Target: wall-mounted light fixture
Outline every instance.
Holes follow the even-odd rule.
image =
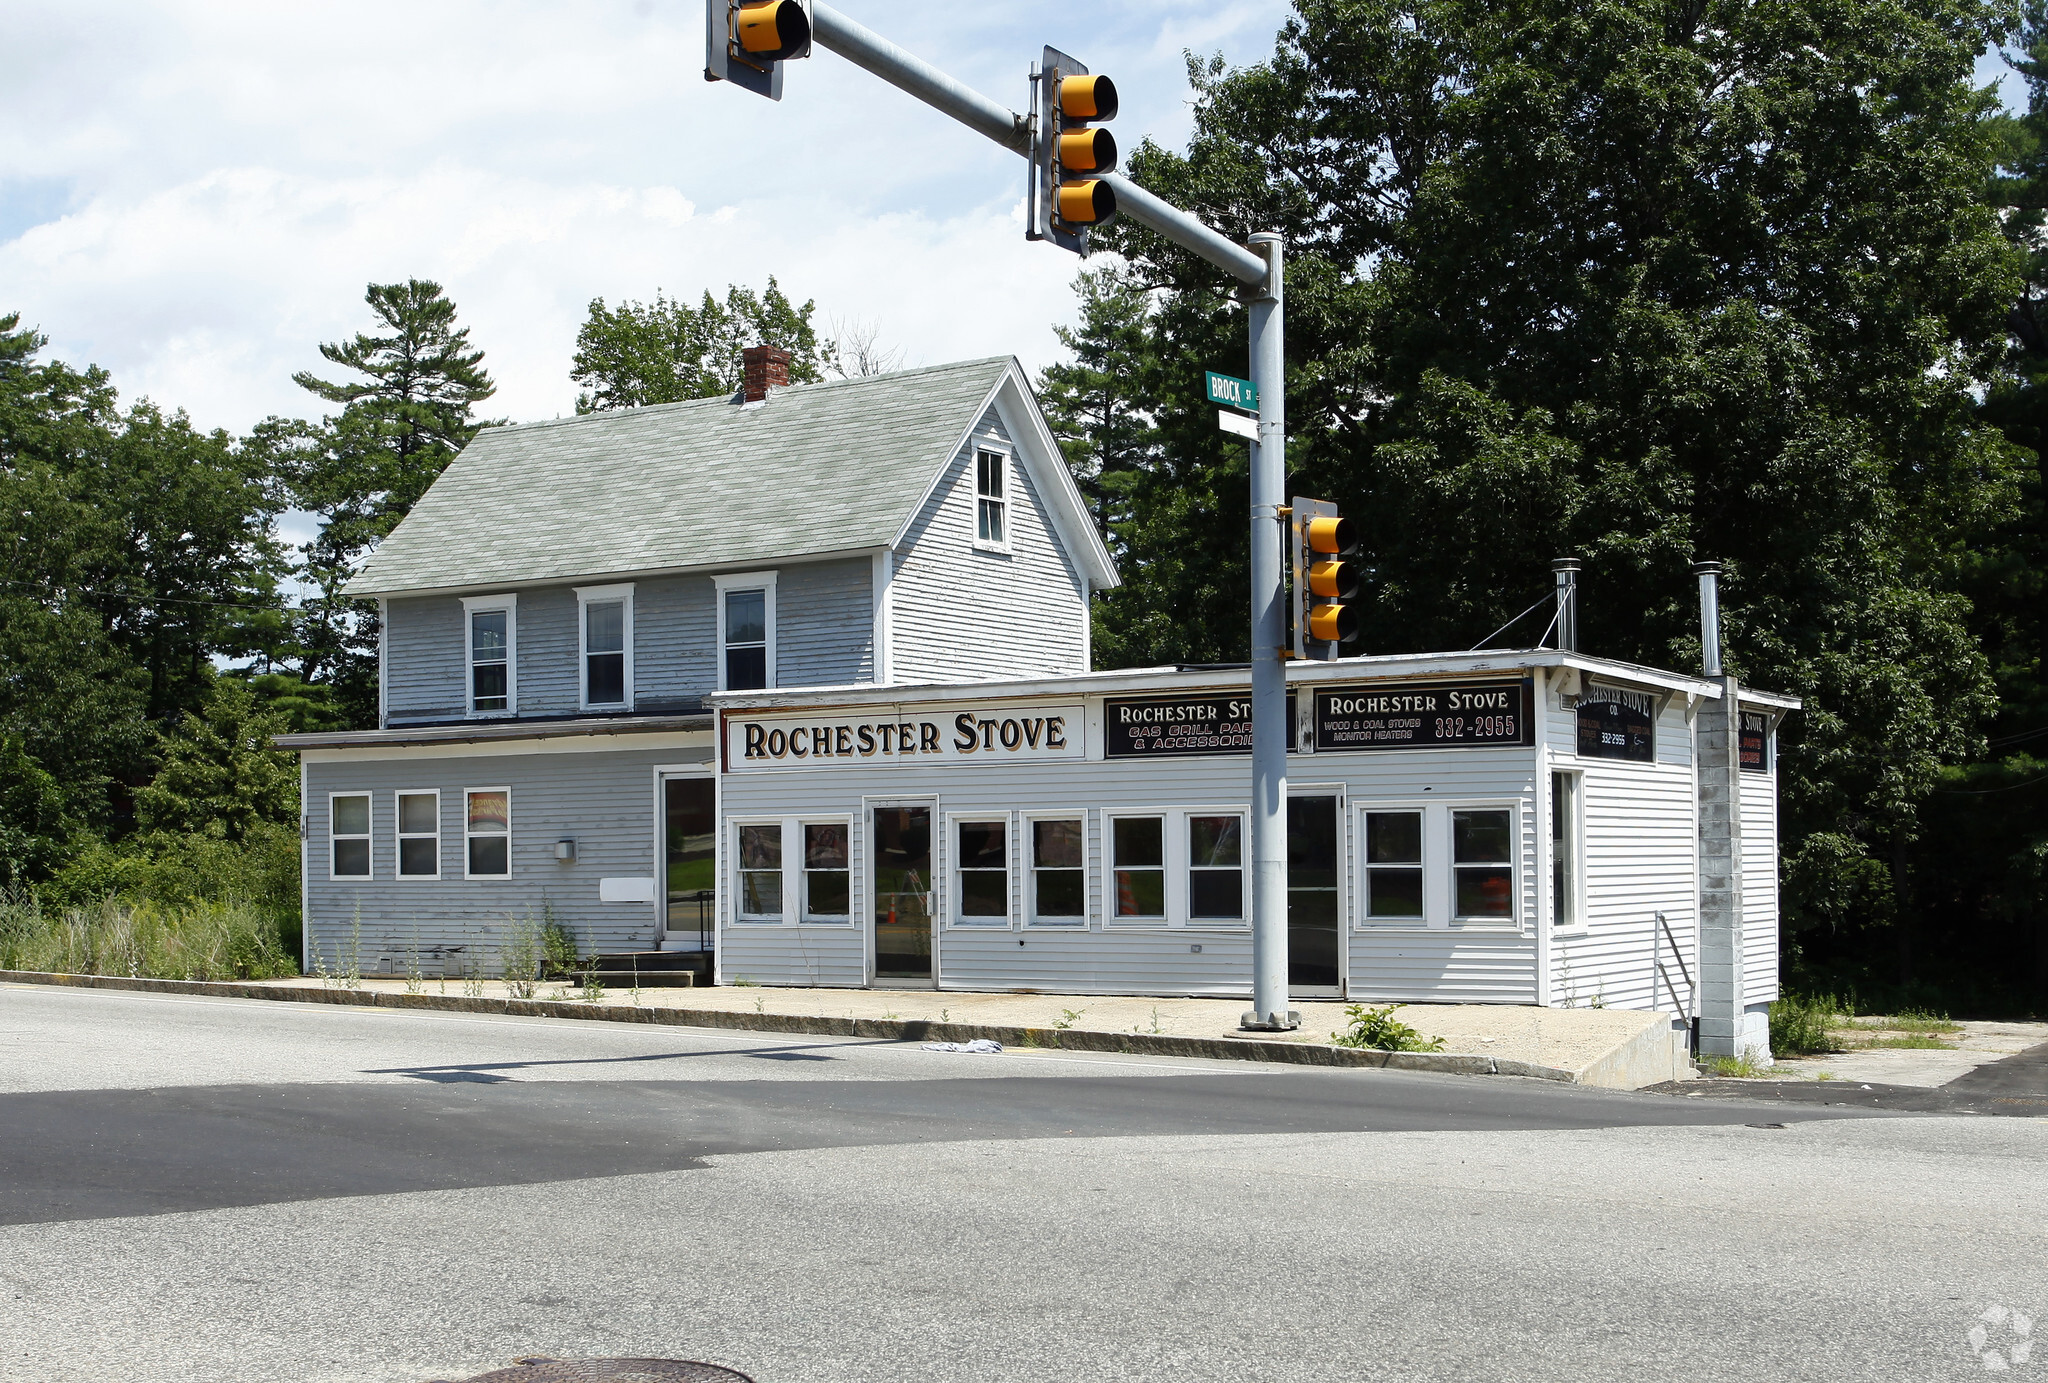
[[[560,838],[555,844],[555,857],[558,861],[567,862],[573,862],[576,857],[576,843],[574,838]]]

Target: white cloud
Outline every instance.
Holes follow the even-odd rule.
[[[1056,353],[1050,322],[1070,315],[1072,258],[1022,240],[1016,219],[1023,164],[828,53],[793,70],[779,106],[701,79],[702,9],[695,3],[378,3],[314,8],[191,0],[147,6],[56,0],[10,7],[10,114],[0,137],[0,302],[50,334],[55,355],[109,366],[124,392],[187,408],[201,424],[243,428],[267,413],[311,413],[316,401],[289,383],[293,370],[322,367],[315,345],[368,327],[363,285],[417,274],[444,282],[501,387],[491,411],[523,420],[569,410],[568,360],[588,299],[696,293],[777,276],[787,292],[817,298],[823,317],[868,319],[918,361],[1015,352],[1036,368]],[[1283,11],[1276,3],[1133,3],[1104,14],[1074,1],[1033,7],[1026,18],[876,2],[855,16],[994,96],[1022,104],[1025,68],[1048,39],[1116,75],[1125,100],[1118,137],[1180,143],[1188,128],[1181,47],[1219,48],[1240,62],[1264,55]]]

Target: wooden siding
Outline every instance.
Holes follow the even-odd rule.
[[[1780,968],[1780,919],[1775,756],[1772,773],[1739,773],[1742,840],[1743,938],[1743,996],[1745,1004],[1763,1003],[1779,998]]]
[[[864,557],[843,561],[798,564],[780,569],[777,594],[777,682],[779,686],[821,686],[873,681],[873,560]]]
[[[594,749],[587,752],[426,754],[306,763],[307,937],[334,971],[344,947],[359,944],[363,973],[401,973],[416,941],[431,975],[439,973],[438,948],[467,947],[493,970],[512,920],[551,912],[589,950],[613,952],[650,948],[656,938],[657,904],[600,903],[599,878],[659,876],[656,861],[655,767],[707,760],[713,750],[707,732],[695,748]],[[463,790],[471,787],[510,787],[512,876],[503,880],[463,879]],[[440,791],[440,879],[395,878],[395,792],[436,788]],[[372,877],[366,881],[328,879],[329,793],[352,791],[372,793]],[[577,840],[577,857],[572,863],[555,860],[555,842],[566,836]]]
[[[519,715],[570,715],[580,711],[578,602],[573,587],[551,587],[520,592],[516,613],[518,670],[517,707]]]
[[[1087,672],[1087,599],[1081,575],[1055,535],[1040,496],[1020,461],[1010,466],[1010,552],[991,552],[974,546],[976,507],[974,456],[979,441],[994,441],[1016,456],[996,409],[991,405],[948,466],[907,533],[892,584],[893,622],[892,676],[897,682]]]
[[[655,711],[694,701],[716,686],[717,633],[715,587],[709,576],[672,576],[637,581],[634,588],[634,673],[636,710]]]
[[[386,602],[383,676],[387,719],[391,723],[459,718],[466,713],[464,672],[465,640],[462,603],[455,597],[394,598]]]
[[[1554,933],[1552,947],[1552,1002],[1559,1006],[1601,1005],[1618,1008],[1675,1011],[1686,1004],[1689,990],[1673,961],[1671,943],[1658,943],[1656,915],[1661,910],[1691,975],[1697,980],[1698,817],[1692,734],[1683,698],[1674,698],[1657,719],[1655,762],[1641,763],[1577,756],[1575,713],[1561,709],[1555,694],[1546,697],[1545,722],[1555,769],[1582,773],[1584,929]],[[1659,949],[1678,998],[1654,974]]]

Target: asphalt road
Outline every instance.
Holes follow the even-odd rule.
[[[2048,1323],[2048,1127],[2029,1119],[1898,1117],[1858,1110],[1584,1090],[1531,1081],[1044,1053],[938,1054],[887,1043],[0,986],[0,1380],[422,1380],[465,1377],[527,1354],[698,1357],[780,1380],[1936,1378],[1984,1373],[1973,1324],[1994,1348],[2019,1318],[1979,1319],[1994,1306]]]

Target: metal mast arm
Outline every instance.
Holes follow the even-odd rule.
[[[887,81],[1022,157],[1030,152],[1029,120],[979,93],[823,3],[815,3],[811,12],[813,41]],[[1199,220],[1115,173],[1105,175],[1116,195],[1119,212],[1216,265],[1247,284],[1264,284],[1269,274],[1266,259],[1233,242]]]

